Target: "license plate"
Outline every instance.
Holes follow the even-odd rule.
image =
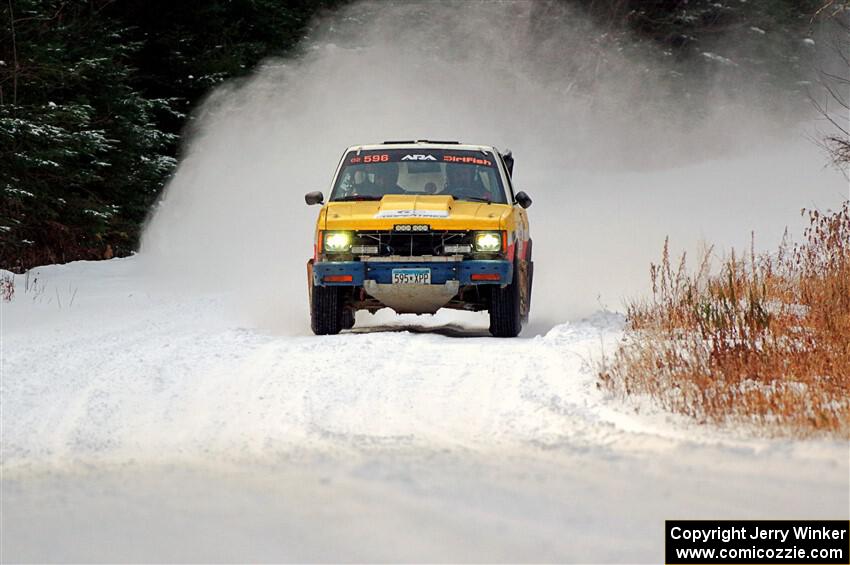
[[[426,268],[414,268],[410,269],[392,269],[392,284],[405,284],[422,285],[431,283],[431,270]]]

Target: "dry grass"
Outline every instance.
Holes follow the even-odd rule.
[[[15,291],[14,279],[12,275],[4,273],[5,274],[0,275],[0,301],[9,302],[13,299]]]
[[[810,222],[801,243],[790,245],[785,240],[776,254],[736,256],[724,260],[719,270],[710,268],[711,250],[706,252],[696,273],[687,272],[684,255],[674,268],[665,242],[662,262],[651,267],[653,294],[650,300],[629,304],[627,335],[614,357],[605,361],[600,372],[601,385],[620,394],[647,393],[668,409],[706,422],[758,424],[768,433],[807,435],[824,433],[850,437],[850,201],[836,213],[805,212]]]

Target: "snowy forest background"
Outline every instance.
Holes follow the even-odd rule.
[[[183,140],[191,130],[193,110],[210,90],[224,81],[245,76],[265,57],[297,55],[318,16],[348,2],[344,0],[182,0],[177,2],[116,0],[4,0],[0,12],[0,267],[19,272],[40,264],[128,255],[137,248],[143,223],[176,166]],[[835,4],[824,0],[562,0],[592,17],[599,29],[598,41],[666,61],[664,80],[670,81],[679,97],[724,83],[727,88],[765,82],[776,96],[764,102],[778,106],[808,104],[808,90],[818,74],[817,26]],[[558,25],[551,21],[553,3],[541,2],[535,9],[540,25]]]

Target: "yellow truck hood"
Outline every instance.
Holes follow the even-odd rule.
[[[504,204],[493,204],[456,200],[450,196],[428,195],[417,196],[401,195],[387,195],[378,201],[329,202],[325,207],[324,226],[320,217],[321,229],[376,230],[392,229],[394,225],[402,223],[421,224],[429,224],[432,229],[460,230],[503,229],[511,213],[511,206]]]

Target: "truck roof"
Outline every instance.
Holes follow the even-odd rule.
[[[356,145],[348,147],[346,151],[370,150],[395,149],[410,149],[423,148],[448,149],[478,151],[498,151],[495,147],[485,145],[463,144],[457,141],[409,140],[411,141],[388,141],[378,144]]]

